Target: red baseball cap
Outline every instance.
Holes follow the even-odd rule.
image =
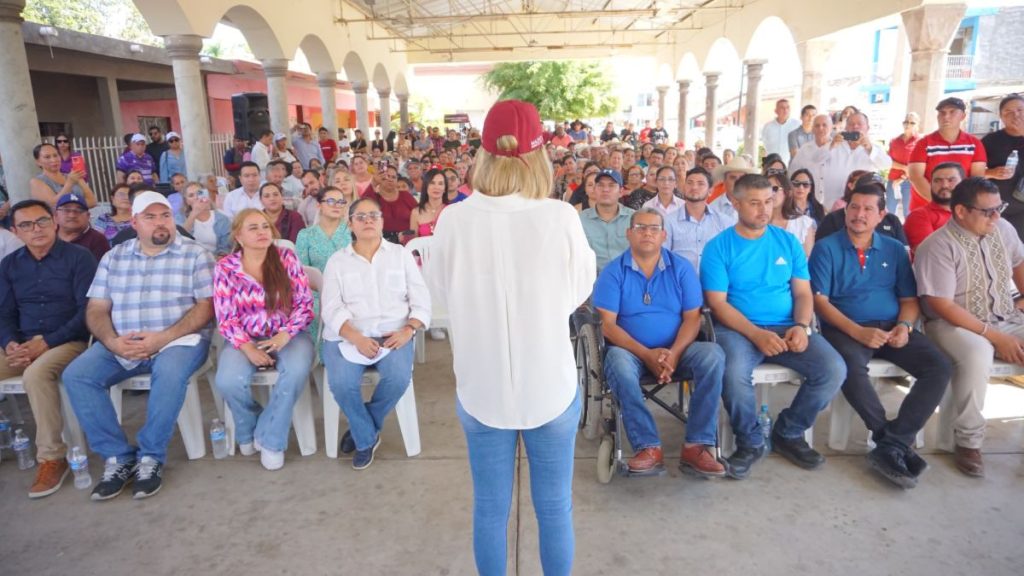
[[[496,103],[489,111],[484,122],[482,134],[482,147],[491,154],[510,157],[517,157],[540,148],[543,144],[543,137],[541,121],[536,108],[530,103],[518,100],[505,100]],[[497,142],[501,137],[510,135],[515,136],[518,145],[516,150],[504,151],[498,148]]]

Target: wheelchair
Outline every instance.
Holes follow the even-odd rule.
[[[585,305],[572,315],[571,324],[582,407],[579,426],[587,440],[600,439],[597,460],[597,478],[600,483],[609,483],[616,473],[621,476],[648,476],[665,474],[665,469],[661,468],[653,472],[635,473],[630,472],[623,451],[624,426],[617,401],[606,382],[603,371],[603,362],[606,346],[601,327],[601,321],[597,311]],[[641,390],[645,399],[661,407],[683,424],[687,422],[691,381],[677,372],[668,383],[659,383],[649,372],[640,379]],[[676,393],[674,401],[668,401],[658,396],[665,391],[674,389]],[[716,457],[720,457],[719,448],[716,441]]]

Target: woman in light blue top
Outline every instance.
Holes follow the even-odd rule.
[[[301,230],[298,234],[296,242],[296,252],[302,264],[316,268],[323,272],[330,257],[335,253],[350,244],[352,239],[349,228],[344,218],[354,187],[352,181],[345,181],[349,192],[348,196],[342,189],[332,186],[322,189],[317,196],[319,207],[317,223]],[[314,320],[309,327],[315,339],[320,325],[320,293],[314,290]]]
[[[186,159],[182,147],[181,137],[175,132],[172,131],[167,133],[167,140],[169,148],[161,154],[159,161],[159,174],[160,182],[170,182],[172,175],[179,173],[187,177]]]

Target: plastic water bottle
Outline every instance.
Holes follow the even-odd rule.
[[[1017,150],[1013,150],[1008,157],[1004,166],[1012,171],[1016,176],[1016,169],[1019,163],[1019,155]],[[1015,199],[1021,202],[1024,202],[1024,178],[1021,178],[1017,183],[1013,190],[1012,195]]]
[[[27,435],[20,429],[16,429],[13,441],[13,449],[17,458],[18,464],[20,470],[26,470],[34,467],[36,463],[31,452],[31,442]]]
[[[0,411],[0,450],[5,449],[9,449],[11,446],[11,436],[10,421],[2,411]]]
[[[215,418],[212,422],[210,430],[210,437],[215,459],[224,459],[228,454],[228,448],[225,428],[223,424],[220,420]]]
[[[757,420],[763,435],[765,445],[767,450],[771,450],[771,441],[772,421],[769,412],[768,406],[766,403],[761,405],[761,410]]]
[[[74,484],[76,488],[81,490],[89,488],[92,484],[92,478],[89,470],[87,454],[78,446],[74,446],[71,451],[71,455],[69,459],[70,467],[74,475]]]

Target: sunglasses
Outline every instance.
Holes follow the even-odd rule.
[[[59,144],[64,143],[64,144],[69,143],[69,140],[67,139],[57,139],[56,142],[57,143]]]
[[[798,188],[810,188],[811,186],[811,182],[809,181],[792,181],[791,183],[793,187]]]
[[[169,143],[180,142],[180,139],[176,138],[173,138],[168,140]]]

